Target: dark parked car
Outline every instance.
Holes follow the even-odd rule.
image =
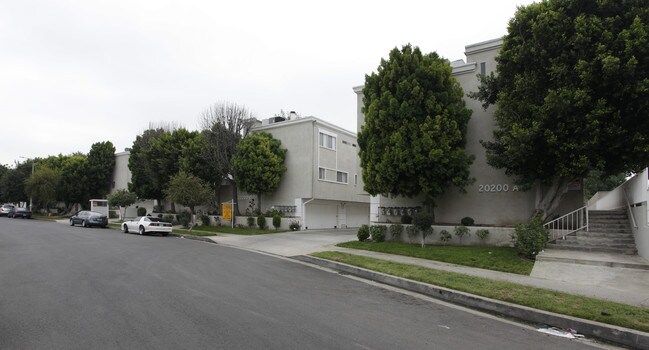
[[[1,208],[0,206],[0,216],[8,216],[9,212],[16,207],[10,204],[3,204]]]
[[[32,215],[31,211],[25,208],[17,208],[13,207],[7,215],[9,217],[14,218],[18,218],[18,217],[30,219]]]
[[[106,215],[97,212],[91,211],[80,211],[70,218],[70,225],[73,226],[78,224],[84,227],[98,226],[103,228],[107,227],[108,223],[108,219]]]

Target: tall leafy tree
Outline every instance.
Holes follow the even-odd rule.
[[[88,162],[88,178],[90,197],[95,198],[104,198],[110,191],[112,180],[113,172],[115,165],[115,146],[109,141],[95,143],[93,144],[87,156]]]
[[[128,166],[131,172],[131,181],[129,184],[129,190],[135,193],[139,198],[150,199],[156,199],[161,201],[164,195],[163,190],[156,172],[156,168],[150,154],[151,147],[155,140],[168,132],[163,128],[149,128],[140,135],[138,135],[133,143],[130,153]]]
[[[583,178],[592,170],[600,171],[605,176],[638,171],[649,164],[649,5],[643,0],[596,1],[582,0],[548,0],[519,8],[510,22],[499,57],[496,73],[482,78],[483,84],[476,95],[485,105],[496,104],[495,118],[497,125],[493,140],[484,142],[489,164],[516,177],[518,183],[527,185],[542,184],[545,189],[543,197],[536,206],[544,217],[553,214],[572,181]]]
[[[388,60],[382,59],[377,72],[365,76],[364,101],[365,124],[358,135],[359,153],[366,191],[372,195],[392,196],[397,195],[410,197],[423,194],[427,205],[434,206],[434,200],[451,186],[455,186],[461,190],[473,181],[469,175],[469,167],[474,157],[465,152],[467,124],[471,113],[465,106],[462,89],[452,76],[449,63],[434,52],[424,55],[419,48],[406,45],[400,50],[395,48],[390,52]]]
[[[203,150],[200,154],[200,158],[208,168],[209,178],[203,178],[217,191],[217,202],[220,202],[218,189],[224,181],[230,184],[233,191],[233,200],[237,201],[237,190],[236,181],[232,167],[232,160],[237,150],[237,146],[241,139],[247,136],[256,120],[253,113],[245,106],[230,102],[217,102],[203,111],[201,118],[203,140],[202,142]],[[239,206],[235,204],[235,210],[239,212]],[[196,174],[200,176],[201,172]]]
[[[29,160],[21,163],[15,163],[14,168],[8,168],[0,180],[0,195],[4,201],[13,203],[26,202],[30,199],[25,189],[25,183],[31,174],[32,170],[32,164],[33,160]]]
[[[248,193],[252,193],[257,195],[258,210],[261,210],[261,195],[273,193],[280,184],[281,176],[286,170],[284,163],[286,155],[286,149],[282,148],[279,140],[273,138],[271,134],[266,132],[258,132],[252,134],[245,138],[239,143],[236,155],[233,159],[233,170],[239,186]]]
[[[4,197],[3,178],[8,171],[10,170],[8,166],[1,164],[0,165],[0,202],[4,203],[6,201]]]
[[[67,212],[71,211],[75,204],[79,204],[84,208],[89,208],[90,195],[88,177],[88,160],[86,156],[82,154],[76,154],[68,157],[63,161],[60,171],[61,178],[58,190],[58,198],[65,203]]]
[[[37,208],[44,208],[48,212],[50,205],[55,204],[57,197],[57,191],[61,178],[60,172],[45,166],[37,168],[31,176],[26,181],[26,192],[32,199]]]

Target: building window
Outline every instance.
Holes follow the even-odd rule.
[[[485,62],[481,62],[480,65],[480,73],[484,75],[485,73],[486,75],[486,64]]]
[[[345,185],[348,181],[348,175],[347,173],[338,171],[337,174],[337,182],[341,183],[345,183]]]
[[[331,135],[330,135],[320,132],[319,137],[319,146],[333,150],[337,149],[336,148],[336,137]]]
[[[326,174],[325,176],[326,172],[325,168],[319,168],[319,179],[321,180],[325,180]]]
[[[357,185],[358,183],[358,176],[356,173],[354,176],[354,185]]]

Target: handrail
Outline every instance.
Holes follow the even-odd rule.
[[[623,186],[623,190],[625,198],[627,205],[627,209],[631,217],[633,225],[634,228],[638,228],[635,219],[628,197],[627,193],[625,188]]]
[[[549,222],[544,224],[544,228],[548,229],[550,233],[550,242],[559,239],[565,239],[565,236],[582,229],[588,230],[588,222],[589,222],[587,206],[584,206]]]

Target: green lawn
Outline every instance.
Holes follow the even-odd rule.
[[[191,232],[199,231],[207,234],[197,234],[200,235],[214,235],[219,233],[223,233],[245,235],[250,235],[271,234],[285,232],[287,231],[268,229],[264,230],[254,229],[243,229],[235,227],[234,228],[226,226],[196,226]],[[189,230],[179,229],[174,229],[174,232],[181,233],[188,233],[189,235]]]
[[[348,248],[367,250],[444,262],[467,266],[525,275],[530,275],[535,262],[529,260],[520,258],[513,248],[505,247],[456,246],[437,246],[429,245],[423,248],[418,244],[387,242],[381,243],[352,241],[338,244],[337,246]]]
[[[451,272],[443,271],[416,266],[338,252],[320,252],[311,255],[321,258],[339,262],[379,272],[469,293],[516,304],[566,315],[648,332],[649,328],[649,309],[591,298],[506,282],[497,281]]]

